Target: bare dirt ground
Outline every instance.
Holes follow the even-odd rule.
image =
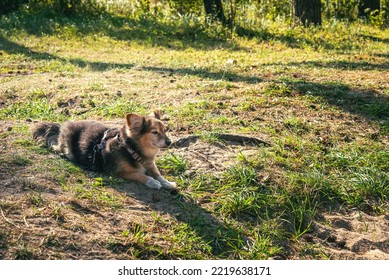
[[[182,219],[180,206],[172,203],[172,196],[167,192],[157,192],[133,183],[129,183],[119,188],[107,188],[106,193],[121,196],[124,207],[117,208],[94,203],[90,200],[79,199],[71,195],[49,174],[35,172],[34,162],[47,158],[58,157],[53,154],[39,155],[27,154],[31,162],[24,162],[21,158],[26,155],[25,150],[12,150],[13,135],[4,133],[11,130],[15,123],[3,122],[0,127],[3,137],[0,143],[0,155],[3,159],[0,163],[0,259],[116,259],[127,258],[130,250],[135,257],[137,252],[141,252],[140,258],[150,258],[169,259],[174,257],[154,250],[149,244],[140,245],[119,235],[135,225],[147,225],[150,242],[163,246],[175,246],[160,237],[158,233],[162,227],[152,218],[154,210],[159,213],[159,221],[165,224],[165,231],[169,231],[169,221]],[[320,218],[314,222],[313,231],[303,237],[306,242],[315,246],[332,259],[389,259],[389,215],[373,216],[357,211],[336,210],[338,211],[320,213]],[[184,146],[172,149],[175,154],[183,156],[191,164],[188,173],[220,173],[235,161],[238,152],[248,156],[262,147],[242,146],[237,143],[193,141]],[[209,217],[212,223],[218,223],[215,218],[204,210],[203,215]],[[286,258],[300,258],[292,254]],[[177,135],[173,138],[177,139],[183,135]],[[76,177],[68,180],[78,180]]]
[[[316,242],[322,245],[327,253],[335,259],[372,259],[376,260],[381,259],[389,260],[389,215],[372,216],[362,212],[354,211],[346,211],[342,212],[327,214],[323,214],[324,219],[320,223],[316,222],[314,228],[314,232],[312,236],[311,242]]]

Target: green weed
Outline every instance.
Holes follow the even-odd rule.
[[[38,100],[43,98],[47,99],[48,97],[48,96],[43,89],[39,88],[34,88],[25,96],[31,100],[39,101]]]
[[[206,243],[203,238],[199,237],[196,233],[196,231],[187,224],[179,223],[173,227],[174,235],[169,237],[172,241],[174,252],[178,256],[186,258],[190,254],[192,259],[202,259],[206,256],[210,256],[212,254],[213,246],[215,244]]]
[[[329,176],[329,180],[337,183],[340,187],[333,188],[333,193],[336,193],[339,199],[346,202],[351,205],[355,206],[364,207],[369,200],[374,200],[379,204],[383,203],[389,196],[388,182],[389,178],[387,175],[389,154],[386,150],[371,151],[369,152],[360,147],[351,147],[351,149],[341,150],[335,150],[325,158],[330,169],[338,170],[338,173],[332,173],[333,175]]]
[[[65,221],[65,213],[63,204],[58,204],[53,207],[52,214],[56,221],[62,222]],[[74,231],[74,226],[73,229]]]
[[[24,245],[22,245],[17,248],[14,254],[15,261],[16,260],[31,260],[35,259],[35,257],[34,253],[31,249]]]
[[[215,202],[217,206],[216,209],[222,214],[227,216],[242,217],[248,215],[252,217],[259,218],[263,212],[266,212],[268,207],[273,204],[273,200],[267,189],[259,184],[256,171],[251,167],[243,165],[238,165],[230,168],[224,173],[215,195],[216,195]]]
[[[266,95],[272,96],[276,96],[280,97],[289,96],[292,94],[292,90],[288,84],[284,83],[272,83],[268,84],[264,91]]]
[[[248,247],[248,253],[247,251],[248,256],[245,256],[245,259],[254,259],[256,260],[263,259],[265,260],[281,252],[281,250],[282,250],[280,246],[274,244],[272,238],[269,236],[267,236],[257,232],[255,232],[253,238],[252,245],[251,243]]]
[[[305,121],[295,117],[292,117],[287,119],[283,122],[285,126],[285,127],[294,132],[299,133],[303,133],[308,131],[309,129],[309,128]]]
[[[173,153],[167,153],[169,154],[165,154],[162,158],[158,159],[157,164],[160,168],[164,170],[168,173],[173,176],[175,176],[179,175],[183,173],[188,169],[189,165],[187,161],[184,157],[177,155]]]
[[[41,193],[35,193],[31,194],[29,199],[31,204],[35,206],[36,207],[41,207],[44,203],[45,202],[44,198],[43,198]]]
[[[31,119],[44,120],[59,121],[63,121],[66,117],[56,112],[56,108],[48,99],[43,98],[38,101],[34,101],[28,100],[24,102],[17,102],[10,105],[4,109],[0,110],[0,119],[4,120],[7,119]]]
[[[6,255],[20,259],[74,257],[68,250],[54,253],[59,241],[72,248],[82,257],[91,257],[81,249],[93,242],[93,251],[110,258],[267,259],[280,254],[290,258],[328,258],[321,247],[308,244],[303,237],[313,230],[312,223],[323,209],[336,209],[338,205],[381,214],[388,213],[388,90],[383,78],[387,69],[387,31],[364,23],[324,19],[322,28],[304,28],[276,16],[278,12],[258,10],[248,5],[236,15],[239,24],[228,29],[217,23],[204,25],[205,18],[197,14],[178,15],[162,4],[151,10],[149,6],[135,7],[130,4],[107,3],[107,12],[94,17],[89,14],[64,16],[59,11],[25,9],[0,17],[0,178],[13,182],[14,169],[25,178],[35,177],[53,192],[60,192],[58,199],[81,199],[105,214],[104,217],[131,217],[134,203],[151,216],[145,215],[123,227],[99,228],[102,232],[92,240],[76,246],[67,238],[60,239],[54,234],[48,237],[49,253],[32,232],[27,246],[16,247],[13,237],[21,235],[13,229],[1,242]],[[30,136],[30,120],[64,121],[67,119],[122,119],[127,112],[146,114],[159,104],[166,110],[172,135],[198,134],[203,145],[221,144],[216,132],[229,132],[264,137],[272,144],[268,147],[232,146],[224,141],[221,146],[236,151],[238,163],[216,174],[213,169],[203,171],[193,169],[191,158],[178,156],[172,148],[158,159],[160,170],[179,183],[181,194],[171,196],[162,190],[158,202],[149,203],[151,194],[143,190],[125,190],[129,182],[91,173],[35,145]],[[47,219],[55,222],[51,224],[74,232],[83,232],[83,240],[91,240],[90,231],[101,217],[85,216],[81,222],[67,214],[75,209],[68,208],[60,201],[48,205],[45,192],[30,191],[31,179],[18,182],[30,192],[24,200],[31,208],[48,209]],[[6,195],[1,202],[10,222],[15,209],[30,211],[19,207],[15,197]],[[382,27],[382,18],[372,18],[375,24]],[[245,149],[256,150],[245,155]]]
[[[143,243],[145,240],[146,233],[145,228],[144,226],[138,223],[133,223],[130,230],[132,234],[133,239],[137,242],[139,243]]]
[[[206,143],[213,144],[222,142],[224,141],[220,139],[216,133],[208,132],[202,132],[200,135],[200,139]]]
[[[292,229],[292,238],[295,240],[299,239],[300,237],[311,230],[312,222],[315,216],[317,211],[318,203],[315,198],[303,193],[299,195],[291,195],[285,194],[284,196],[287,200],[287,204],[291,218],[291,220],[287,220],[288,224],[290,222]]]
[[[94,104],[94,109],[93,109],[87,114],[95,114],[108,118],[118,117],[122,118],[123,117],[128,113],[133,112],[133,113],[146,114],[147,111],[144,106],[143,106],[138,102],[137,102],[130,100],[124,100],[120,99],[112,102],[97,104]]]
[[[17,154],[10,154],[12,155],[7,155],[1,158],[0,159],[0,165],[6,165],[10,164],[11,165],[22,166],[27,166],[32,164],[32,160],[21,155]]]
[[[119,196],[117,196],[113,193],[108,191],[109,190],[107,185],[105,185],[103,178],[96,178],[91,183],[88,179],[84,182],[81,182],[70,187],[65,185],[65,188],[75,193],[75,196],[80,199],[87,199],[92,201],[100,205],[104,205],[109,206],[114,208],[118,208],[122,207],[121,200]]]

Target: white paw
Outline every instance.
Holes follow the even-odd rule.
[[[148,177],[147,181],[146,182],[146,186],[150,187],[149,188],[158,190],[162,188],[163,187],[161,183],[160,182],[156,180],[151,177]]]
[[[176,188],[176,183],[174,182],[170,182],[168,181],[164,178],[162,176],[158,176],[156,179],[161,183],[162,187],[162,188],[166,189],[171,190],[175,188]]]

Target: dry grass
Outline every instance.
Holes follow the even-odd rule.
[[[388,148],[389,76],[387,59],[389,35],[387,31],[356,24],[329,25],[322,29],[303,30],[282,24],[276,28],[269,23],[268,40],[216,37],[208,30],[198,29],[198,41],[169,23],[154,26],[149,35],[141,32],[142,21],[112,17],[97,19],[53,19],[52,25],[29,28],[33,17],[21,13],[2,18],[0,22],[0,120],[0,210],[0,257],[4,259],[251,259],[284,258],[388,258],[387,240],[377,232],[385,232],[388,209]],[[158,162],[166,177],[179,183],[180,195],[174,196],[102,174],[89,173],[36,145],[30,137],[30,126],[41,120],[59,121],[85,119],[98,119],[114,125],[120,125],[126,112],[147,113],[156,107],[163,108],[174,140],[189,134],[202,134],[201,142],[163,152]],[[354,210],[362,211],[367,224],[373,221],[378,230],[355,234],[356,239],[332,241],[345,235],[327,221],[344,220]],[[226,132],[255,136],[271,143],[270,147],[240,146],[213,138],[211,132]],[[360,240],[369,240],[368,245],[381,254],[374,254],[367,250]],[[323,229],[334,232],[332,237],[323,235]],[[124,32],[119,26],[136,26]],[[346,229],[353,233],[358,230],[351,226]]]

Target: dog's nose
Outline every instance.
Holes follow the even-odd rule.
[[[166,146],[170,146],[172,142],[170,141],[172,140],[169,139],[165,140],[165,142]]]

